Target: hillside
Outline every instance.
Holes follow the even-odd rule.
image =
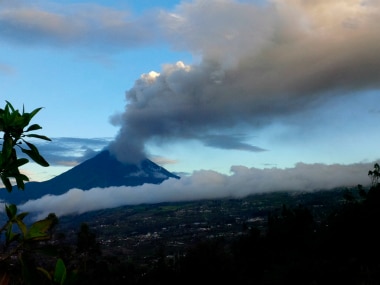
[[[61,220],[60,229],[74,237],[76,232],[67,224],[89,222],[91,231],[86,236],[91,238],[93,246],[95,235],[102,252],[92,246],[86,252],[91,255],[91,270],[88,264],[80,284],[134,284],[139,285],[168,284],[256,284],[260,285],[311,284],[379,284],[380,276],[377,222],[380,215],[379,205],[380,197],[379,186],[369,190],[365,196],[354,198],[357,191],[351,188],[352,198],[345,189],[307,193],[284,192],[250,196],[244,199],[226,199],[179,203],[165,203],[154,205],[144,205],[94,212],[79,216],[67,217]]]
[[[82,223],[86,223],[95,232],[103,250],[108,253],[117,255],[127,254],[131,257],[143,260],[157,252],[157,245],[164,245],[168,255],[184,251],[197,242],[215,237],[234,238],[242,234],[250,228],[255,227],[265,230],[269,213],[278,213],[284,204],[293,207],[301,204],[309,208],[315,216],[317,221],[323,220],[335,207],[341,203],[344,189],[336,189],[328,191],[304,192],[281,192],[258,194],[239,199],[200,200],[201,201],[146,204],[131,206],[127,206],[90,212],[84,214],[61,217],[59,229],[65,232],[72,232],[70,236],[75,237],[75,233]]]

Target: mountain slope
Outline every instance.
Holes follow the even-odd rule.
[[[4,189],[0,189],[0,199],[4,200],[10,203],[18,204],[31,199],[36,199],[48,194],[59,195],[64,193],[73,188],[78,188],[83,190],[87,190],[95,187],[126,186],[135,186],[147,183],[158,184],[169,178],[180,178],[146,158],[140,165],[130,164],[125,164],[120,162],[106,150],[63,173],[47,181],[41,182],[30,182],[26,184],[24,191],[20,191],[15,186],[13,191],[9,193]]]

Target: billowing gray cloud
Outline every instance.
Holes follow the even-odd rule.
[[[188,65],[182,62],[164,65],[160,72],[150,72],[141,76],[126,94],[127,103],[125,113],[114,116],[111,121],[120,127],[119,135],[110,148],[123,160],[135,160],[145,156],[145,144],[149,141],[161,141],[197,139],[210,146],[213,136],[223,134],[230,137],[236,128],[244,126],[243,131],[250,131],[264,128],[275,122],[285,122],[291,114],[293,124],[303,126],[303,116],[322,105],[326,107],[331,99],[351,100],[354,94],[360,91],[375,90],[380,87],[380,60],[377,53],[380,48],[380,8],[378,2],[338,1],[319,0],[312,3],[295,0],[277,0],[258,6],[249,1],[198,1],[179,4],[174,12],[161,12],[158,16],[161,31],[176,48],[185,48],[199,56],[200,62]],[[246,150],[260,149],[266,147],[245,145]],[[221,141],[220,147],[224,148],[229,141]],[[123,152],[126,148],[134,154]]]
[[[72,189],[60,196],[48,195],[36,200],[31,200],[19,206],[20,210],[30,212],[37,218],[43,218],[52,211],[59,216],[84,213],[90,211],[127,205],[134,205],[146,203],[151,204],[163,202],[190,201],[205,199],[236,198],[242,198],[252,194],[277,191],[308,191],[330,189],[337,187],[354,187],[359,184],[366,186],[370,184],[370,180],[367,175],[368,171],[373,168],[373,163],[364,164],[342,165],[309,164],[299,163],[294,167],[285,169],[273,168],[260,169],[241,166],[233,166],[231,176],[212,171],[202,170],[193,172],[191,176],[186,176],[179,179],[169,179],[158,185],[150,184],[134,187],[123,187],[95,188],[85,191],[78,189]]]
[[[291,114],[292,124],[309,129],[302,116],[306,116],[322,105],[327,106],[333,97],[349,102],[355,92],[380,89],[380,59],[378,55],[380,48],[380,4],[376,1],[336,0],[317,0],[312,2],[297,0],[273,0],[257,5],[257,1],[209,0],[182,1],[173,11],[156,10],[136,17],[126,10],[109,8],[92,4],[61,4],[49,2],[30,3],[26,1],[8,1],[1,1],[0,22],[0,38],[7,43],[46,45],[56,47],[80,47],[110,51],[156,44],[163,44],[178,50],[184,50],[192,53],[196,61],[189,65],[182,62],[164,65],[160,71],[143,74],[127,92],[125,112],[111,117],[112,124],[120,126],[120,131],[111,148],[121,160],[136,161],[146,156],[145,143],[195,139],[208,146],[256,151],[267,148],[236,140],[235,133],[261,129],[278,122],[286,124]],[[215,135],[225,138],[216,144]]]

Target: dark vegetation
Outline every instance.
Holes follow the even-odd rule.
[[[141,285],[156,284],[266,284],[380,284],[380,235],[378,228],[380,213],[380,166],[376,164],[368,174],[372,184],[368,189],[360,185],[353,189],[322,191],[311,193],[275,193],[251,196],[244,199],[231,199],[182,203],[164,203],[156,205],[142,205],[94,212],[74,217],[62,217],[60,222],[53,213],[41,220],[27,224],[26,219],[28,213],[19,213],[15,205],[5,205],[4,222],[0,230],[1,237],[0,266],[0,285],[13,284],[131,284]],[[31,138],[50,140],[46,137],[29,132],[41,129],[37,124],[29,125],[30,121],[40,109],[27,113],[16,110],[7,102],[5,109],[0,109],[0,131],[4,133],[0,158],[0,176],[7,190],[12,191],[11,180],[15,181],[17,188],[24,189],[29,178],[19,172],[19,167],[27,163],[28,159],[18,157],[17,149],[42,166],[48,166],[36,147],[24,139]]]
[[[96,248],[86,272],[82,272],[81,284],[105,284],[107,280],[115,284],[194,284],[198,283],[229,284],[380,284],[379,235],[377,226],[380,215],[380,188],[378,184],[366,190],[362,187],[309,193],[276,193],[256,195],[242,199],[232,199],[178,203],[167,203],[156,205],[142,205],[95,212],[73,218],[68,222],[69,217],[62,218],[60,227],[67,232],[76,224],[88,220],[92,233],[97,237],[95,242],[100,248]]]

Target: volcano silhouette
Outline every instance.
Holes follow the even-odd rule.
[[[97,187],[103,188],[113,186],[138,186],[146,183],[155,184],[159,184],[169,178],[180,178],[162,167],[147,159],[141,161],[140,165],[134,164],[126,164],[118,161],[108,150],[104,150],[94,157],[89,159],[67,171],[49,180],[42,182],[30,182],[25,184],[25,190],[21,191],[14,187],[12,192],[8,193],[6,189],[0,189],[0,199],[8,203],[19,204],[31,199],[36,199],[48,194],[59,195],[64,193],[73,188],[78,188],[83,190],[87,190]]]

